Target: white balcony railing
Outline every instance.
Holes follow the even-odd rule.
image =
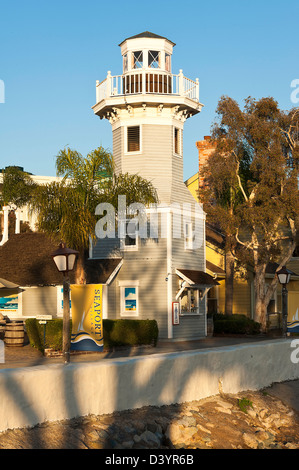
[[[111,72],[109,71],[105,80],[96,84],[96,98],[98,102],[111,97],[138,94],[161,94],[182,96],[187,97],[195,101],[199,101],[199,80],[194,81],[184,77],[182,69],[178,75],[168,74],[151,71],[141,71],[129,73],[122,75],[111,76]]]

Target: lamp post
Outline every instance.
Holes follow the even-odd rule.
[[[279,281],[282,286],[282,332],[284,337],[286,337],[287,333],[287,326],[288,306],[288,294],[287,287],[286,287],[290,279],[290,273],[286,268],[284,265],[280,270],[276,272]]]
[[[51,255],[59,272],[62,272],[64,277],[63,278],[63,354],[65,363],[69,363],[70,359],[70,288],[69,271],[72,271],[74,267],[76,259],[78,255],[78,251],[73,250],[65,247],[64,243],[60,243],[59,248]]]

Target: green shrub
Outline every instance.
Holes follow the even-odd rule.
[[[252,335],[260,333],[260,323],[256,322],[249,318],[244,315],[238,314],[234,314],[229,316],[222,314],[215,314],[213,318],[214,320],[214,334],[245,334]]]
[[[42,337],[40,335],[39,329],[39,325],[35,318],[30,318],[25,321],[25,326],[27,335],[31,346],[37,349],[42,351],[43,349]]]
[[[112,320],[104,319],[103,322],[104,347],[109,348],[123,346],[146,345],[152,344],[156,346],[158,338],[158,326],[156,320],[124,320],[126,319]],[[32,346],[43,352],[44,348],[51,348],[55,350],[62,350],[62,339],[63,319],[55,319],[47,322],[45,330],[45,345],[44,342],[44,325],[39,323],[37,319],[26,319],[26,329],[30,344]],[[71,334],[72,324],[70,319],[70,332]]]
[[[124,319],[116,320],[103,319],[104,344],[106,347],[121,346],[127,345],[131,346],[136,345],[147,345],[152,344],[156,346],[158,338],[158,328],[156,320],[128,320]]]

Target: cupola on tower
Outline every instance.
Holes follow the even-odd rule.
[[[109,70],[105,80],[96,84],[96,103],[93,107],[94,113],[101,118],[108,119],[112,126],[113,140],[113,154],[117,172],[137,174],[151,181],[157,190],[160,203],[167,204],[174,202],[192,202],[190,193],[185,186],[183,175],[183,134],[184,124],[187,119],[200,112],[203,106],[199,101],[199,81],[186,78],[181,70],[176,74],[172,74],[172,55],[175,44],[167,38],[149,32],[145,32],[126,39],[119,44],[122,56],[122,74],[113,76]]]

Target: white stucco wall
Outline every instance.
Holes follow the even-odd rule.
[[[297,351],[291,345],[291,340],[276,340],[249,344],[203,350],[115,359],[106,359],[91,363],[75,363],[0,370],[0,431],[13,428],[30,426],[47,421],[53,421],[91,414],[106,414],[119,410],[132,409],[150,405],[158,406],[195,400],[218,394],[220,382],[224,393],[235,393],[246,390],[257,390],[277,382],[299,378],[299,363],[291,362],[291,354]]]

